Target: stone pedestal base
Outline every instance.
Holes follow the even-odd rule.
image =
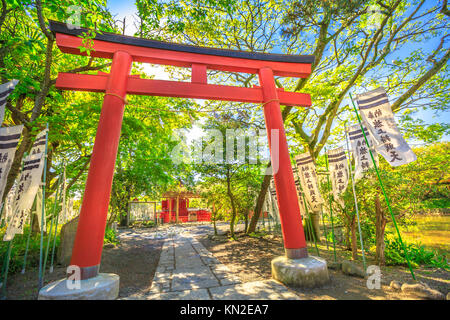
[[[38,300],[114,300],[118,297],[119,289],[119,276],[115,274],[100,273],[98,276],[88,279],[80,281],[80,288],[68,288],[67,279],[64,279],[53,282],[42,288],[39,292]],[[75,286],[70,281],[69,286]]]
[[[291,285],[297,287],[313,288],[323,285],[329,282],[329,277],[326,260],[312,256],[306,258],[296,259],[290,259],[284,256],[280,256],[272,260],[271,264],[272,268],[272,277],[277,280],[287,285]]]

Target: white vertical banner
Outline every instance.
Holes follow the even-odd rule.
[[[38,223],[39,229],[39,231],[42,225],[42,198],[43,196],[42,187],[40,186],[37,193],[36,198],[36,214],[38,219]],[[43,219],[44,217],[43,226],[43,231],[46,232],[46,216],[45,209],[44,207],[44,212]]]
[[[301,182],[299,177],[297,167],[295,166],[292,167],[293,171],[294,177],[299,203],[301,216],[305,216],[303,215],[306,214],[305,209],[305,205],[303,199],[303,194],[301,186]]]
[[[45,129],[40,132],[37,135],[30,151],[30,155],[33,155],[39,153],[44,153],[45,151],[45,149],[47,134],[48,129]]]
[[[12,218],[12,205],[16,189],[17,185],[15,182],[13,186],[10,190],[6,197],[4,204],[4,213],[2,216],[2,220],[6,222],[6,224],[9,224]]]
[[[356,96],[357,103],[363,120],[374,140],[375,148],[386,160],[391,166],[398,166],[412,162],[416,160],[416,156],[407,143],[400,132],[395,122],[394,116],[385,89],[381,87],[379,88]]]
[[[343,202],[340,196],[346,189],[348,185],[349,177],[349,173],[348,169],[347,158],[343,147],[327,151],[328,158],[330,178],[332,183],[332,188],[335,201]]]
[[[274,177],[272,175],[269,187],[270,204],[273,209],[274,215],[274,217],[278,223],[280,222],[278,206],[277,200],[277,196],[276,192],[275,185]]]
[[[350,141],[353,157],[355,161],[355,166],[354,177],[356,181],[361,178],[365,172],[374,167],[363,133],[359,124],[355,124],[348,127],[348,136]],[[370,145],[370,149],[377,165],[378,165],[378,154],[374,148],[372,139],[367,128],[363,124],[364,132]]]
[[[272,198],[276,213],[278,214],[278,208],[277,195],[275,185],[275,181],[273,176],[272,176],[269,188],[270,194]]]
[[[7,228],[3,241],[8,241],[12,240],[15,234],[22,234],[24,225],[41,183],[41,179],[45,160],[44,153],[39,153],[27,157],[24,162],[24,166],[19,178],[12,206],[12,218]]]
[[[324,202],[322,197],[320,193],[317,181],[317,176],[315,166],[312,158],[308,153],[304,153],[295,157],[297,167],[297,171],[300,178],[301,185],[305,195],[307,203],[308,203],[312,211],[316,211],[320,210],[320,205]]]
[[[17,125],[19,126],[6,127],[0,128],[0,208],[1,206],[1,201],[7,182],[7,178],[12,164],[14,159],[15,155],[16,148],[19,142],[22,132],[24,125]]]
[[[8,82],[0,85],[0,125],[3,123],[5,111],[6,102],[9,95],[12,92],[19,81],[17,80],[12,80]]]

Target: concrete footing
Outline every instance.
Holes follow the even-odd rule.
[[[119,291],[119,276],[115,274],[100,273],[98,276],[80,281],[79,289],[74,282],[64,279],[53,282],[44,287],[39,291],[38,300],[114,300],[118,297]]]
[[[284,256],[280,256],[272,260],[271,264],[272,268],[272,277],[286,285],[291,285],[297,287],[313,288],[316,287],[321,286],[329,282],[329,275],[326,260],[314,256],[298,259],[290,259]]]

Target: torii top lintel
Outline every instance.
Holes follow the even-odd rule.
[[[262,103],[263,99],[260,87],[249,88],[207,84],[206,69],[230,72],[239,72],[256,74],[264,67],[270,68],[275,76],[307,78],[311,72],[311,65],[314,61],[314,56],[308,55],[292,55],[260,53],[202,47],[166,42],[102,32],[95,35],[90,56],[112,59],[116,51],[125,51],[131,56],[133,61],[182,67],[192,68],[192,83],[160,80],[140,79],[134,76],[129,77],[127,88],[127,94],[148,95],[154,95],[245,102]],[[91,75],[67,73],[59,73],[56,85],[59,89],[100,92],[104,92],[108,78],[108,74]],[[81,55],[86,55],[86,51],[81,53],[80,48],[84,46],[80,35],[89,30],[84,28],[69,29],[66,24],[50,20],[50,30],[56,35],[56,42],[60,50],[65,53]],[[279,87],[278,92],[280,104],[296,106],[311,106],[311,100],[309,95],[295,92],[288,92]]]

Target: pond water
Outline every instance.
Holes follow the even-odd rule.
[[[406,242],[419,242],[428,248],[437,249],[440,251],[445,251],[446,255],[450,253],[450,215],[445,216],[415,216],[414,221],[418,224],[407,228],[401,228],[401,233]]]

